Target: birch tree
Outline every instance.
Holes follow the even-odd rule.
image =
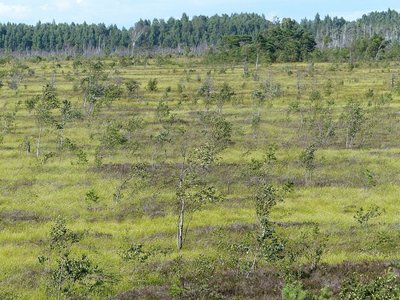
[[[41,152],[41,147],[43,131],[46,126],[54,124],[55,120],[53,114],[53,109],[59,108],[60,104],[58,99],[56,95],[56,88],[54,83],[46,83],[43,87],[41,95],[34,96],[34,97],[26,101],[26,105],[29,111],[33,111],[35,116],[36,121],[38,128],[38,133],[36,151],[36,156],[39,157]]]

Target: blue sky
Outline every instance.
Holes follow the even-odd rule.
[[[368,0],[338,0],[334,1],[316,0],[222,0],[173,0],[169,1],[155,0],[112,0],[21,0],[0,0],[0,22],[19,22],[34,24],[38,21],[47,22],[54,20],[58,22],[79,22],[114,24],[121,26],[130,27],[141,18],[145,19],[179,17],[185,12],[190,16],[202,14],[207,15],[240,12],[254,12],[265,15],[268,19],[290,17],[299,20],[305,17],[313,18],[318,11],[322,17],[328,14],[332,16],[342,16],[347,19],[355,19],[371,11],[380,11],[390,9],[400,10],[400,1]]]

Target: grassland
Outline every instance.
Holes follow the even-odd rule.
[[[58,216],[65,217],[69,229],[82,234],[82,238],[70,251],[77,256],[84,253],[114,279],[107,291],[91,298],[121,297],[156,298],[173,297],[177,271],[171,266],[181,258],[196,270],[202,270],[201,259],[213,266],[206,277],[219,289],[219,296],[245,298],[278,297],[281,282],[274,287],[262,284],[276,266],[260,260],[253,275],[230,275],[229,271],[253,261],[253,251],[233,253],[229,245],[255,245],[258,226],[253,196],[255,184],[260,177],[278,187],[291,183],[293,189],[271,212],[277,232],[295,248],[308,237],[311,244],[324,240],[325,244],[319,264],[333,273],[341,273],[345,267],[355,271],[361,265],[382,270],[388,266],[398,266],[400,233],[398,198],[400,192],[399,131],[400,95],[396,92],[399,63],[367,63],[351,68],[346,64],[284,64],[262,65],[258,72],[258,79],[243,76],[243,66],[209,66],[194,57],[184,57],[165,60],[151,59],[145,62],[112,58],[101,58],[108,81],[118,83],[133,79],[141,83],[138,97],[128,97],[125,88],[122,96],[89,117],[84,114],[66,125],[65,135],[84,152],[86,160],[80,161],[74,151],[62,150],[56,145],[59,131],[50,125],[46,125],[43,133],[40,157],[35,156],[35,147],[39,129],[34,114],[26,109],[25,100],[40,94],[45,83],[54,80],[59,100],[69,99],[77,111],[83,111],[83,93],[80,83],[89,70],[84,59],[82,65],[73,67],[74,60],[51,58],[43,60],[13,59],[1,65],[4,83],[13,79],[8,74],[17,68],[20,73],[17,90],[5,85],[1,88],[0,105],[3,116],[16,110],[15,121],[10,131],[3,130],[4,139],[0,147],[0,296],[18,299],[46,299],[46,271],[37,258],[48,250],[50,229]],[[233,89],[236,95],[222,107],[222,114],[232,126],[231,142],[219,155],[218,162],[205,180],[215,185],[224,196],[224,201],[206,205],[192,214],[183,249],[178,252],[175,239],[178,213],[176,194],[180,169],[182,144],[193,149],[203,141],[203,125],[196,112],[218,110],[213,102],[206,110],[204,100],[197,91],[211,77],[216,94],[226,81]],[[316,151],[311,179],[305,180],[306,170],[301,162],[301,153],[314,141],[315,133],[312,120],[326,120],[326,111],[315,111],[315,101],[325,104],[332,99],[331,115],[336,133]],[[144,125],[134,132],[132,140],[138,147],[123,145],[104,150],[101,164],[95,162],[95,155],[110,122],[122,124],[139,117]],[[346,128],[343,113],[350,98],[360,102],[365,117],[351,149],[345,148]],[[121,252],[132,244],[142,244],[144,249],[156,252],[145,262],[121,259]],[[156,138],[166,125],[157,112],[161,101],[168,107],[175,120],[168,123],[171,134],[168,142],[158,143]],[[354,217],[361,208],[366,210],[375,208],[381,213],[361,225]],[[280,92],[270,94],[261,105],[252,93],[261,87],[277,87]],[[133,167],[143,163],[147,174],[145,178],[126,181]],[[189,268],[187,281],[204,286],[199,274]],[[337,283],[328,279],[310,287],[317,290],[325,285],[337,291]],[[155,77],[158,81],[157,91],[146,91],[147,82]],[[267,165],[263,160],[269,148],[277,159]],[[261,162],[262,176],[253,172],[256,162]],[[298,265],[308,265],[309,259],[300,254]],[[87,195],[92,190],[98,197],[96,201],[87,200]],[[260,113],[260,122],[254,126],[254,113]],[[253,292],[244,293],[246,284],[255,287]],[[316,224],[320,230],[317,238],[312,233]],[[23,147],[28,140],[31,146],[30,154]],[[320,93],[317,100],[309,100],[316,91]],[[239,262],[232,267],[229,263],[236,257]],[[209,298],[211,293],[191,296]],[[52,111],[57,119],[58,111]]]

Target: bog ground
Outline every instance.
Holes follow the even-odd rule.
[[[174,58],[90,58],[3,59],[0,72],[2,76],[0,124],[0,299],[85,298],[95,299],[120,298],[280,298],[282,288],[288,282],[300,282],[314,293],[326,286],[336,298],[345,274],[363,270],[371,276],[398,266],[400,169],[400,98],[398,80],[398,63],[378,62],[359,64],[262,64],[257,71],[253,65],[208,65],[199,58],[189,56]],[[266,187],[274,199],[266,215],[259,206],[259,190]],[[182,250],[177,248],[177,232],[182,206],[182,199],[186,200]],[[266,225],[273,234],[261,237]],[[61,230],[62,235],[55,235],[54,228]]]

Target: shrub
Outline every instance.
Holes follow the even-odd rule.
[[[149,79],[147,86],[147,90],[152,92],[157,91],[158,87],[158,80],[155,78],[151,79]]]
[[[398,277],[393,271],[389,269],[385,273],[384,275],[371,280],[366,280],[364,276],[358,274],[354,274],[345,281],[342,286],[339,294],[339,298],[345,300],[353,300],[376,299],[400,299],[400,282]]]

